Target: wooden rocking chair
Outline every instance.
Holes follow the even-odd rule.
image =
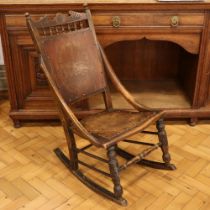
[[[46,16],[37,21],[33,21],[28,12],[26,15],[27,24],[37,49],[41,56],[41,65],[45,74],[54,93],[59,108],[61,121],[65,132],[70,158],[67,158],[59,148],[55,149],[56,154],[70,171],[82,182],[91,189],[112,200],[122,205],[127,205],[127,201],[122,197],[123,189],[120,183],[119,172],[134,163],[160,169],[174,170],[175,166],[170,163],[170,155],[168,151],[168,142],[163,121],[163,111],[152,109],[137,103],[134,99],[121,83],[114,72],[102,48],[97,39],[91,17],[90,10],[86,8],[84,13],[80,13],[71,11],[67,14],[57,14],[52,18]],[[91,115],[80,120],[77,118],[72,110],[72,105],[76,102],[86,99],[94,94],[103,94],[105,106],[105,110],[99,113]],[[134,111],[116,110],[113,109],[109,90],[105,75],[109,77],[116,88],[122,95],[135,109]],[[79,168],[80,164],[96,171],[112,179],[114,186],[114,192],[109,191],[83,174]],[[135,144],[142,144],[150,147],[135,156],[119,148],[118,143],[122,141]],[[110,173],[101,170],[78,159],[78,153],[82,153],[105,163],[109,165]],[[159,143],[149,143],[132,140],[126,138],[140,132],[158,135],[159,139]],[[92,146],[101,147],[107,150],[107,159],[102,158],[86,151],[86,149]],[[158,162],[145,159],[148,154],[160,147],[162,151],[163,163]],[[91,143],[83,148],[77,148],[74,136],[74,132]],[[157,132],[144,131],[144,129],[156,122]],[[117,154],[128,160],[119,167],[116,155]]]

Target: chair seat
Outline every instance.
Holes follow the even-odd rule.
[[[99,140],[102,145],[126,133],[128,133],[131,135],[143,129],[151,123],[159,118],[161,113],[159,112],[151,112],[147,111],[141,112],[135,112],[120,110],[113,110],[115,111],[107,112],[101,112],[94,115],[89,116],[81,120],[82,125],[94,136]]]

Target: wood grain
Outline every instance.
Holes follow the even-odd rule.
[[[123,0],[98,0],[100,1],[92,0],[87,0],[86,3],[99,3],[97,4],[104,3],[139,3],[139,1],[137,0],[127,0],[129,1]],[[36,0],[32,2],[30,0],[29,2],[25,0],[9,0],[6,2],[1,0],[0,3],[1,4],[15,4],[13,3],[20,4],[43,4],[43,2],[39,0]],[[63,3],[69,3],[69,1],[65,0],[46,0],[45,3],[45,4],[49,4],[54,3],[54,4]],[[158,4],[158,2],[154,0],[142,0],[141,3],[143,3],[154,4],[154,3]],[[84,3],[84,1],[80,0],[75,0],[71,3]],[[210,2],[209,0],[205,0],[204,4],[205,3],[209,3]]]
[[[209,37],[209,18],[210,2],[209,0],[197,3],[184,2],[176,3],[161,3],[154,0],[144,0],[140,2],[135,0],[125,2],[124,0],[114,1],[90,1],[89,7],[92,11],[96,27],[97,35],[101,43],[108,53],[112,60],[113,65],[117,72],[128,79],[135,77],[145,77],[153,79],[157,76],[157,71],[163,80],[167,80],[170,77],[178,77],[178,81],[181,85],[181,89],[189,99],[190,109],[185,111],[173,110],[173,116],[177,118],[182,114],[188,117],[210,116],[208,106],[204,110],[204,106],[209,103],[209,63],[207,58],[210,50],[207,44]],[[65,12],[70,9],[74,10],[82,10],[82,5],[81,1],[74,1],[70,3],[63,0],[54,0],[45,1],[45,4],[40,4],[40,0],[37,0],[32,3],[21,0],[15,2],[11,0],[6,2],[0,1],[1,8],[0,27],[3,40],[4,55],[7,68],[7,73],[11,106],[11,116],[16,126],[20,126],[20,121],[24,120],[51,119],[57,119],[58,116],[52,96],[43,73],[39,67],[39,61],[32,42],[28,34],[23,14],[30,11],[36,19],[45,14],[54,14],[58,11]],[[122,25],[118,28],[112,27],[112,16],[120,16]],[[177,27],[171,27],[170,20],[172,16],[176,16],[180,17],[180,25]],[[78,113],[86,108],[87,102],[78,106]],[[114,53],[110,50],[113,46],[118,44],[123,46],[117,46]],[[126,50],[133,56],[125,59]],[[185,49],[189,54],[180,52],[180,47]],[[142,39],[148,40],[141,43]],[[148,58],[149,64],[145,65]],[[139,56],[145,59],[138,59]],[[159,44],[154,44],[157,40]],[[163,43],[171,42],[167,45]],[[127,44],[122,43],[125,40]],[[130,64],[132,68],[128,68]]]
[[[53,154],[52,149],[59,146],[67,151],[64,135],[61,126],[51,123],[31,124],[31,126],[25,126],[19,129],[14,129],[12,121],[8,116],[10,106],[8,101],[0,100],[0,134],[1,138],[0,147],[0,171],[1,175],[0,196],[0,208],[5,210],[24,209],[55,210],[80,209],[114,209],[119,210],[123,208],[118,205],[107,201],[85,187],[69,173],[66,170]],[[175,209],[186,210],[199,209],[204,210],[209,209],[210,203],[209,189],[210,189],[209,175],[210,171],[209,156],[209,134],[210,127],[207,120],[194,127],[190,127],[184,123],[167,123],[166,128],[170,138],[171,152],[172,157],[177,166],[177,170],[172,172],[168,171],[156,171],[136,165],[130,168],[126,173],[130,174],[129,178],[122,177],[121,184],[126,187],[125,195],[128,199],[129,205],[126,209],[131,210],[135,209],[140,210],[145,208],[170,210]],[[87,172],[93,175],[95,179],[103,182],[106,186],[111,187],[108,182],[104,182],[104,177],[90,171]],[[151,154],[151,158],[159,159],[160,155],[159,152]],[[78,146],[84,146],[84,141],[77,137]],[[15,158],[14,150],[23,155],[19,159]],[[7,178],[14,174],[19,176],[12,181]],[[136,138],[141,139],[145,135],[135,135]],[[24,167],[29,166],[28,172],[23,172]],[[155,137],[150,137],[147,141],[153,141]],[[91,163],[98,164],[98,161],[90,160]],[[122,147],[129,149],[126,144]],[[140,148],[134,147],[136,152]],[[137,183],[132,181],[138,179]],[[153,125],[150,129],[154,129]],[[202,150],[205,146],[206,150]],[[106,156],[105,152],[102,156]],[[83,155],[80,156],[85,159]]]

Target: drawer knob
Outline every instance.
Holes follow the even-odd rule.
[[[179,22],[179,17],[178,16],[175,16],[171,17],[171,26],[174,27],[178,26]]]
[[[116,28],[120,27],[120,25],[121,21],[119,16],[114,16],[112,19],[112,26]]]

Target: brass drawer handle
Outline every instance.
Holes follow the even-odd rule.
[[[179,22],[179,17],[178,16],[175,16],[171,17],[171,26],[174,27],[178,26]]]
[[[112,19],[112,26],[116,28],[120,27],[120,25],[121,21],[119,16],[114,16]]]

